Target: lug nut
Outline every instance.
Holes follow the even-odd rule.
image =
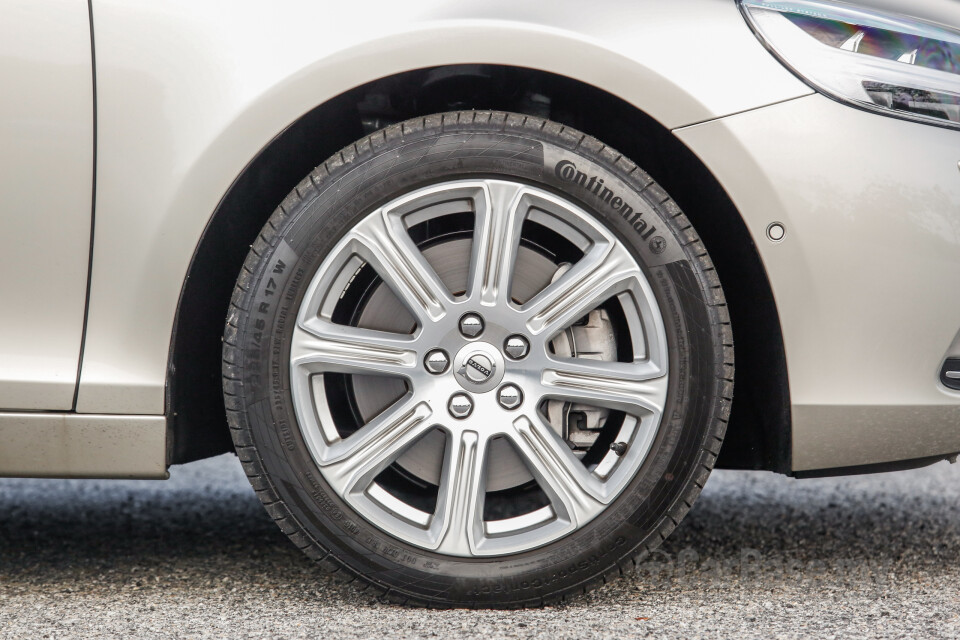
[[[464,393],[457,393],[450,397],[448,405],[448,410],[454,418],[463,419],[469,416],[473,408],[473,404],[470,396]]]
[[[424,366],[430,373],[438,375],[443,373],[447,370],[450,361],[446,352],[441,349],[436,349],[427,353],[427,354],[424,360]]]
[[[459,327],[462,334],[466,337],[473,338],[479,335],[483,332],[484,326],[483,319],[478,314],[472,313],[467,313],[460,320]]]
[[[508,410],[514,409],[520,406],[523,400],[523,396],[521,390],[516,386],[512,384],[506,384],[501,387],[498,392],[498,400],[502,407]]]
[[[504,352],[511,358],[517,360],[524,358],[528,354],[529,348],[529,343],[522,335],[513,335],[508,337],[504,343]]]

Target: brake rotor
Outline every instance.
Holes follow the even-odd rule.
[[[467,237],[438,243],[424,249],[422,253],[446,286],[455,295],[462,294],[466,289],[472,240]],[[362,327],[401,333],[411,333],[416,325],[414,318],[390,289],[381,282],[369,296],[359,318],[358,325]],[[554,262],[537,251],[521,246],[517,255],[511,294],[514,300],[523,303],[550,283],[558,267]],[[397,378],[381,376],[353,376],[353,385],[357,409],[365,422],[370,420],[401,397],[407,391],[404,382]],[[499,491],[525,484],[533,479],[527,468],[510,444],[504,438],[491,441],[488,457],[487,491]],[[396,461],[407,472],[421,480],[435,485],[439,484],[444,453],[444,435],[438,430],[433,430],[413,446]]]

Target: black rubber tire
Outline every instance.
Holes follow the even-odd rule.
[[[428,116],[387,127],[342,150],[305,178],[273,214],[251,248],[236,285],[224,332],[223,381],[227,418],[240,460],[257,494],[280,528],[310,557],[350,580],[360,579],[392,601],[439,607],[539,607],[583,592],[633,568],[675,528],[699,494],[715,462],[723,438],[733,390],[733,346],[729,317],[719,280],[704,246],[680,209],[650,177],[629,160],[597,140],[554,122],[510,113],[465,111]],[[303,292],[323,258],[356,221],[379,205],[406,192],[438,181],[483,175],[516,178],[559,193],[581,205],[611,228],[634,252],[655,291],[667,329],[671,382],[663,421],[646,461],[625,491],[600,516],[567,537],[526,553],[480,560],[442,556],[401,542],[356,515],[324,482],[303,441],[296,422],[288,382],[289,336]],[[602,198],[577,180],[577,172],[603,179],[613,193]]]

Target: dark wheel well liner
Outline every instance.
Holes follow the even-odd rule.
[[[274,209],[302,178],[338,150],[372,130],[411,117],[455,109],[498,109],[552,119],[611,143],[648,172],[685,211],[712,256],[726,293],[737,348],[738,384],[730,421],[717,467],[790,471],[790,417],[786,365],[778,313],[764,268],[742,219],[720,184],[694,154],[669,131],[637,108],[595,87],[560,76],[523,68],[466,65],[414,71],[386,78],[346,92],[308,112],[266,145],[235,181],[212,216],[196,250],[180,298],[172,339],[167,390],[167,409],[174,429],[168,462],[177,464],[233,450],[224,412],[221,382],[221,335],[235,281],[251,244]]]

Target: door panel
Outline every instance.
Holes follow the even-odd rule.
[[[82,0],[4,0],[0,13],[0,244],[0,409],[72,409],[82,335],[89,254],[93,168],[93,96],[88,4]]]

